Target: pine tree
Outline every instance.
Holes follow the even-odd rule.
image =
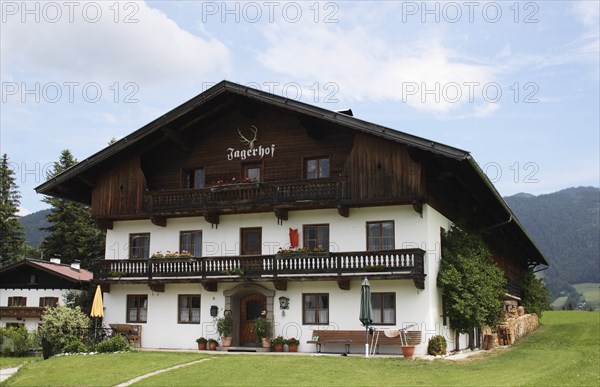
[[[7,154],[4,154],[0,165],[0,267],[12,263],[16,262],[22,258],[24,243],[24,234],[22,225],[19,223],[17,215],[18,211],[20,195],[14,177],[14,172],[9,166]]]
[[[95,224],[88,206],[61,198],[47,197],[43,201],[52,206],[51,212],[46,216],[50,226],[42,230],[50,231],[50,235],[45,238],[41,246],[45,256],[59,258],[65,263],[71,263],[75,261],[80,261],[83,268],[91,268],[95,260],[104,256],[104,234]],[[48,180],[78,163],[69,150],[65,149],[61,153],[59,161],[54,163],[53,170],[49,173]]]

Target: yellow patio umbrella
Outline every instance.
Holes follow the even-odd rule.
[[[102,294],[100,285],[98,285],[95,294],[92,305],[91,310],[90,316],[93,317],[103,317],[103,307]]]

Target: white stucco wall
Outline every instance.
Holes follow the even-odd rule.
[[[443,334],[451,342],[453,337],[441,323],[441,294],[435,283],[440,261],[440,228],[449,229],[450,222],[431,207],[424,205],[422,218],[410,205],[351,209],[349,218],[342,217],[334,210],[290,211],[289,220],[279,226],[273,213],[233,215],[221,216],[218,228],[214,228],[201,217],[169,219],[165,228],[152,225],[150,221],[118,221],[107,233],[106,259],[127,259],[129,233],[151,232],[150,251],[178,251],[179,231],[203,230],[203,256],[239,255],[240,227],[262,227],[263,254],[272,254],[289,243],[288,228],[298,228],[302,242],[302,225],[328,223],[330,228],[331,251],[366,251],[366,222],[394,220],[396,248],[420,248],[426,251],[425,262],[425,290],[417,289],[412,280],[375,280],[371,282],[373,292],[394,292],[396,296],[396,327],[402,327],[411,324],[418,324],[423,333],[423,340],[416,353],[425,353],[427,339],[436,334]],[[208,292],[199,284],[167,284],[164,293],[152,292],[146,284],[112,284],[110,293],[103,294],[106,308],[105,323],[126,323],[126,295],[131,294],[148,294],[148,322],[143,325],[143,346],[151,348],[196,348],[196,337],[217,337],[209,311],[211,305],[218,305],[220,317],[226,304],[223,291],[235,287],[237,283],[219,283],[217,292]],[[342,329],[363,329],[358,319],[361,278],[355,278],[349,291],[341,290],[335,281],[288,281],[287,291],[275,291],[275,301],[281,296],[290,298],[290,309],[282,316],[278,306],[274,309],[275,335],[300,338],[300,351],[314,351],[314,345],[305,344],[311,338],[313,326],[302,325],[302,293],[328,293],[330,302],[329,321]],[[177,298],[177,294],[201,294],[201,324],[177,324]],[[265,288],[274,289],[271,282],[258,282]],[[382,350],[395,353],[400,352],[383,346]],[[360,348],[353,346],[352,352],[361,352]],[[335,347],[328,346],[331,350],[343,350]]]
[[[0,289],[0,306],[8,306],[8,297],[21,296],[27,298],[26,302],[28,307],[39,307],[39,301],[40,297],[58,297],[58,305],[64,305],[64,298],[69,290],[61,289]],[[7,323],[25,323],[25,328],[29,330],[36,329],[41,320],[36,318],[26,318],[19,320],[13,317],[3,317],[0,322],[0,326],[6,326]]]

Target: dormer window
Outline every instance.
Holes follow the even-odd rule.
[[[316,158],[309,158],[305,159],[304,174],[305,179],[311,179],[330,178],[330,164],[329,157],[318,157]]]

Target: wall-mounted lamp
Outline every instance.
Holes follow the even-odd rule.
[[[282,316],[285,316],[285,310],[289,309],[289,298],[282,296],[279,298],[280,309],[282,310]]]
[[[218,307],[216,305],[212,305],[210,309],[210,316],[213,317],[217,317],[218,315]]]

